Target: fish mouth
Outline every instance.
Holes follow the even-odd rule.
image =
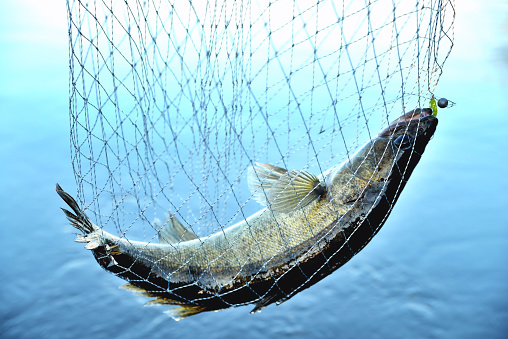
[[[402,122],[408,122],[414,120],[416,120],[427,116],[431,116],[434,114],[433,113],[432,109],[428,108],[418,108],[413,110],[409,112],[404,114],[395,120],[391,122],[390,126],[391,125]]]
[[[427,143],[430,138],[431,138],[435,131],[438,123],[438,119],[431,114],[430,115],[426,115],[419,118],[418,119],[418,136],[424,136],[426,140]]]
[[[430,108],[424,108],[422,109],[418,108],[404,114],[398,118],[393,121],[390,125],[385,128],[379,133],[379,137],[389,137],[399,130],[404,129],[408,130],[410,126],[418,125],[419,134],[426,132],[428,128],[432,128],[432,124],[434,131],[438,119],[434,117]]]

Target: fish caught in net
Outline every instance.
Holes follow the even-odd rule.
[[[71,156],[77,187],[77,201],[57,184],[57,192],[71,208],[65,212],[72,225],[81,232],[76,241],[83,242],[103,268],[128,281],[126,288],[153,299],[148,304],[174,305],[166,312],[177,319],[205,311],[252,304],[255,312],[272,303],[283,302],[341,267],[368,243],[384,223],[437,127],[437,108],[434,93],[453,45],[454,2],[450,1],[217,1],[199,2],[183,1],[105,2],[68,0],[70,67]],[[443,98],[438,106],[447,106]]]

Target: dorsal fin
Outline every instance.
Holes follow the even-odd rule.
[[[118,287],[122,289],[128,290],[139,296],[150,297],[156,297],[158,296],[154,295],[147,291],[130,283],[126,283]]]
[[[274,295],[270,295],[272,296],[265,296],[260,299],[255,305],[254,309],[249,313],[253,314],[259,312],[264,308],[272,303],[277,301],[278,297]]]
[[[198,238],[192,231],[181,223],[174,214],[170,213],[164,224],[159,231],[159,242],[163,244],[173,244],[185,241],[193,240]]]
[[[175,307],[163,312],[167,314],[175,320],[178,321],[182,319],[202,312],[208,311],[210,310],[205,307],[195,305],[187,304],[180,301],[172,299],[159,296],[153,293],[147,291],[130,283],[127,283],[120,286],[120,288],[132,291],[139,296],[150,297],[154,297],[155,299],[149,301],[143,306],[164,305],[175,305],[179,307]]]
[[[206,307],[190,305],[181,305],[181,306],[164,311],[164,313],[168,315],[176,321],[178,321],[182,319],[202,312],[209,311]]]
[[[292,211],[299,206],[304,207],[327,193],[327,188],[322,184],[316,176],[308,172],[301,170],[288,171],[279,167],[261,163],[256,163],[254,167],[249,168],[248,178],[249,188],[256,201],[263,205],[269,206],[273,212],[287,213]]]

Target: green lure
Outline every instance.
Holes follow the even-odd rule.
[[[434,117],[437,117],[437,106],[435,98],[434,97],[430,100],[430,104],[433,114]]]

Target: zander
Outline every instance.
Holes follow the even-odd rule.
[[[97,261],[103,268],[128,281],[124,287],[142,295],[154,298],[148,304],[178,305],[166,312],[177,320],[198,313],[254,303],[253,313],[274,302],[281,303],[302,290],[314,284],[347,262],[366,245],[379,230],[386,220],[436,128],[437,120],[430,109],[416,109],[400,117],[369,141],[347,160],[317,176],[302,170],[287,170],[271,165],[258,163],[249,169],[248,182],[254,199],[267,207],[242,221],[209,236],[199,238],[172,214],[159,232],[159,243],[139,242],[117,237],[94,225],[72,197],[57,184],[56,191],[74,212],[63,210],[73,226],[83,233],[75,241],[86,243],[86,248],[92,251]]]

